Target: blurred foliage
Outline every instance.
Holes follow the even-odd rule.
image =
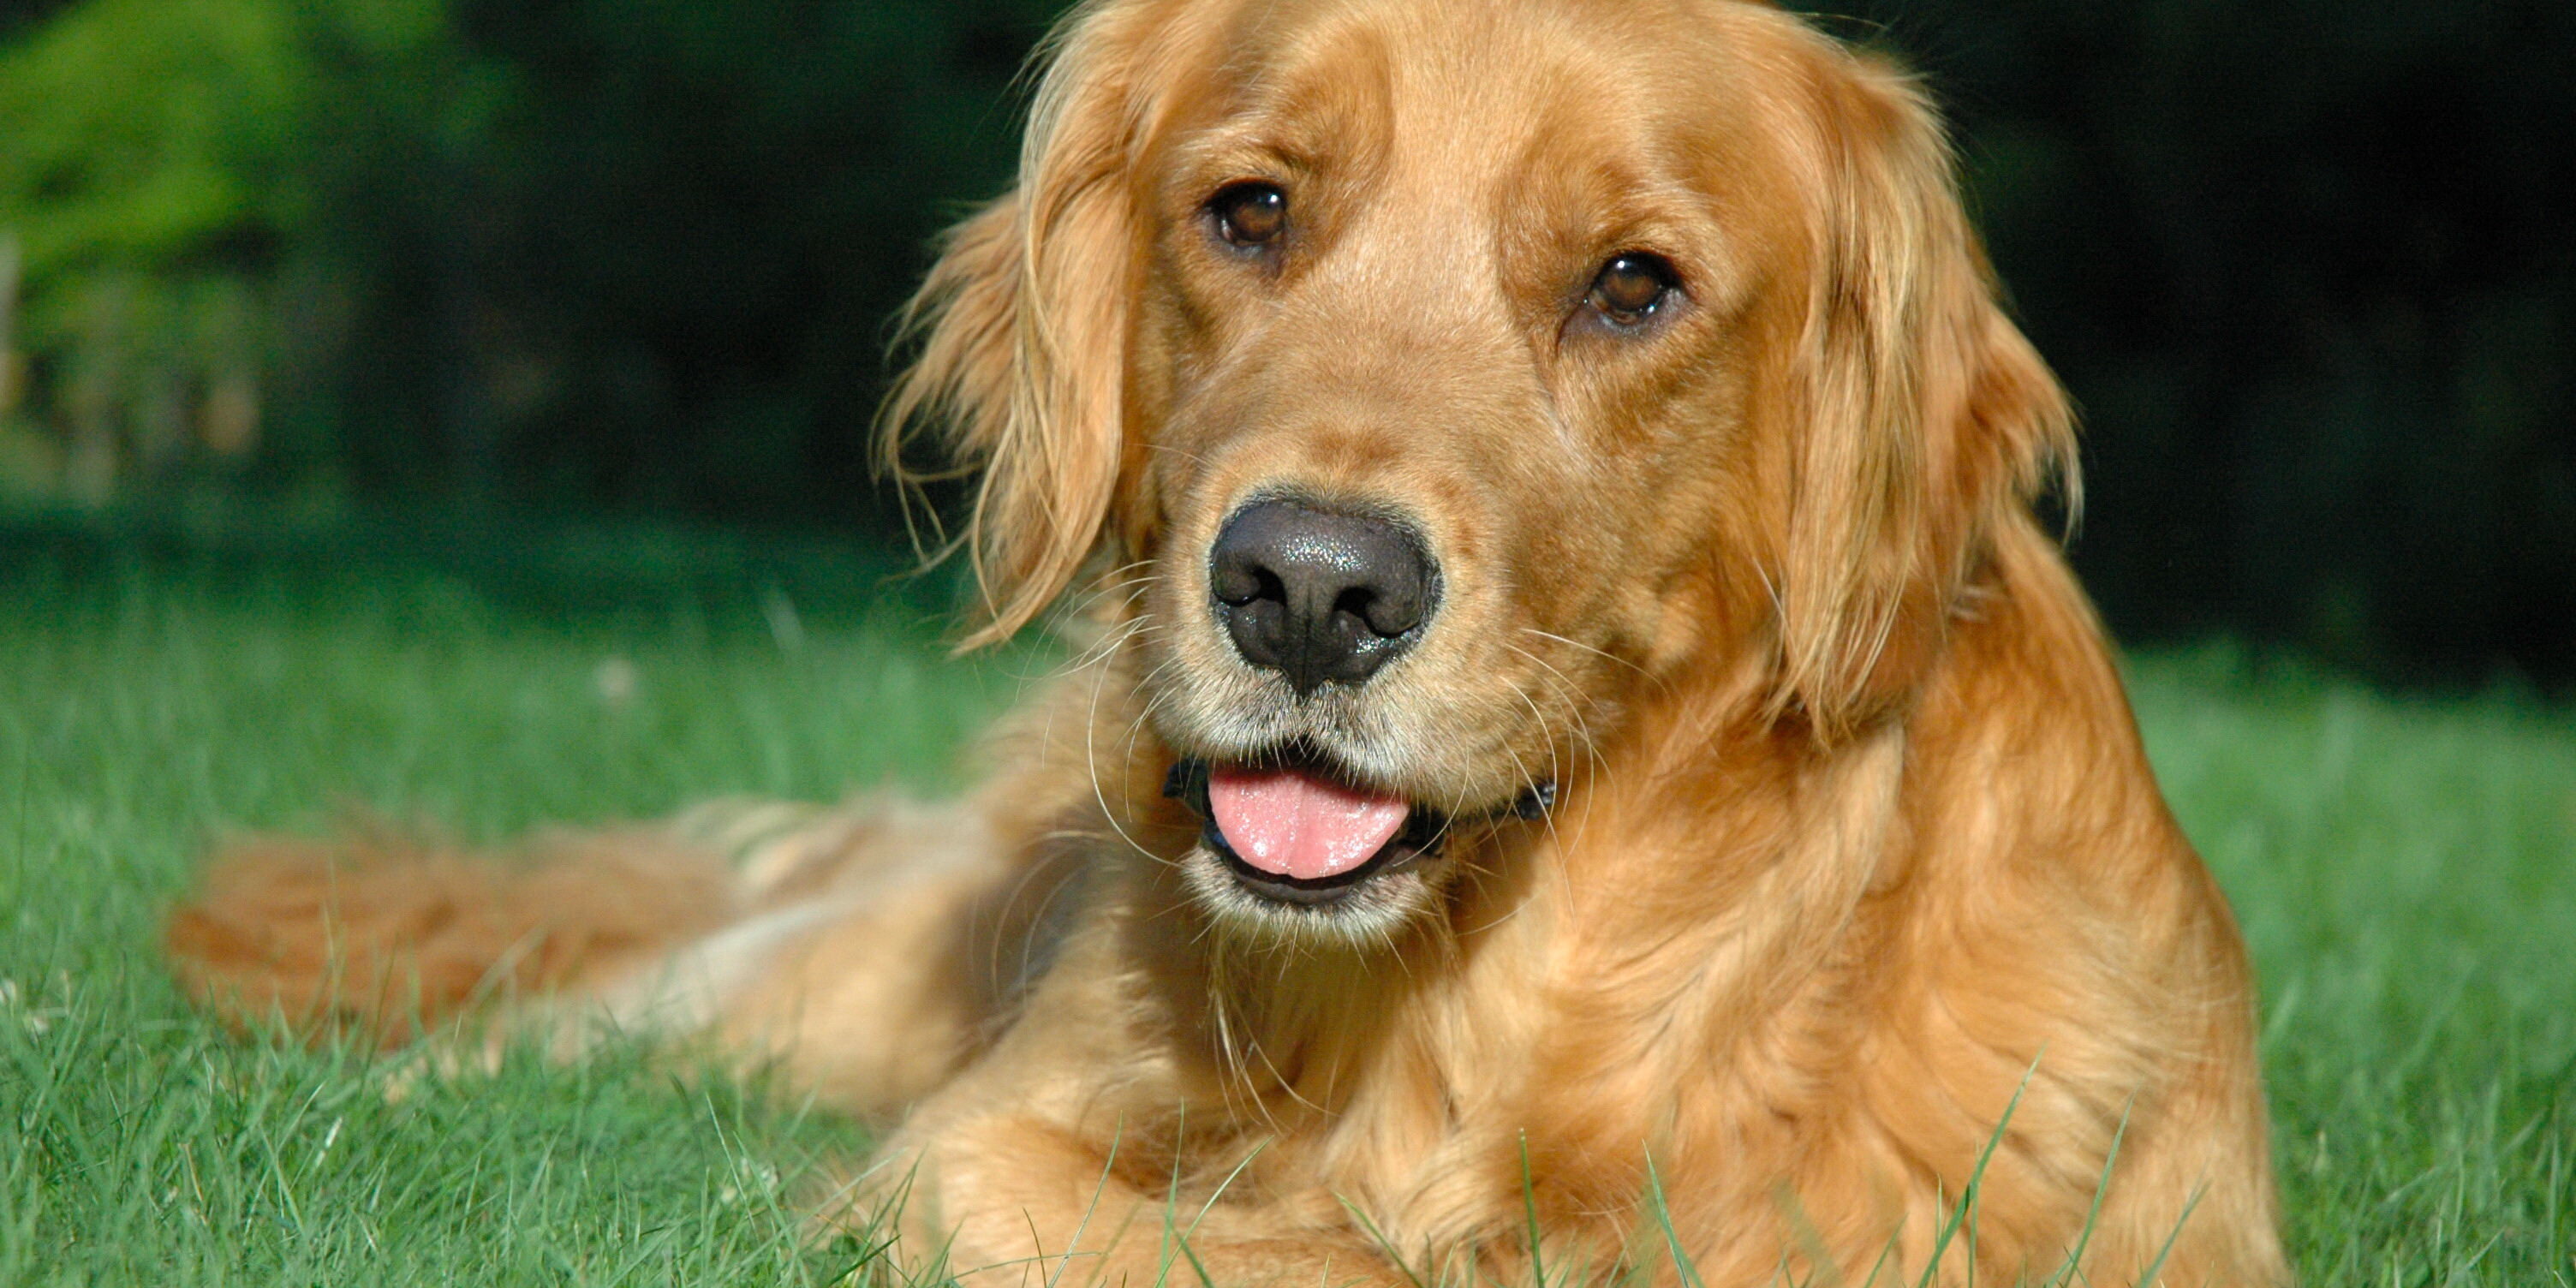
[[[434,496],[615,506],[720,516],[869,517],[875,510],[862,443],[880,383],[885,321],[918,275],[936,228],[999,185],[1016,141],[1006,90],[1050,8],[1011,0],[696,3],[691,0],[82,0],[41,19],[0,23],[0,298],[18,289],[13,375],[0,400],[0,481],[89,502],[221,484],[315,498]]]
[[[0,487],[95,504],[244,495],[311,511],[365,502],[572,507],[885,529],[887,501],[867,480],[864,434],[882,385],[885,320],[917,277],[937,228],[1003,183],[1017,130],[1011,79],[1056,6],[1048,0],[17,0],[0,12]],[[2139,636],[2240,629],[2388,673],[2481,672],[2501,662],[2545,678],[2576,675],[2576,143],[2576,7],[2561,0],[2403,0],[2358,7],[2307,0],[1853,0],[1826,24],[1922,68],[1957,120],[1979,213],[2025,322],[2087,410],[2090,506],[2075,553],[2117,627]]]

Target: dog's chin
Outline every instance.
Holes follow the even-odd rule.
[[[1242,937],[1296,945],[1370,947],[1391,945],[1399,931],[1427,915],[1436,906],[1439,881],[1449,861],[1439,858],[1358,875],[1330,890],[1283,889],[1274,882],[1248,876],[1240,860],[1201,845],[1185,861],[1182,872],[1193,894],[1222,927]]]

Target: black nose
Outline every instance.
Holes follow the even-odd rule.
[[[1359,684],[1412,644],[1438,598],[1436,572],[1417,533],[1382,519],[1315,509],[1292,501],[1272,500],[1249,506],[1229,520],[1211,549],[1211,586],[1217,612],[1240,654],[1253,665],[1279,670],[1299,694],[1309,694],[1326,681]]]

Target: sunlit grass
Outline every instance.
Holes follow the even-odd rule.
[[[711,1284],[827,1282],[855,1255],[812,1244],[798,1216],[798,1175],[863,1143],[851,1124],[715,1079],[684,1079],[623,1053],[575,1070],[514,1063],[495,1077],[384,1096],[385,1066],[371,1055],[234,1042],[184,1007],[155,962],[156,924],[210,837],[230,827],[320,828],[353,806],[487,840],[539,823],[651,815],[724,792],[826,799],[888,779],[937,788],[975,727],[1010,699],[1029,661],[949,662],[913,607],[868,607],[876,584],[855,570],[837,593],[681,577],[623,603],[572,608],[412,564],[265,573],[51,558],[37,551],[0,574],[0,1284]],[[2293,1245],[2310,1284],[2576,1284],[2576,721],[2527,697],[2406,701],[2204,650],[2147,656],[2135,669],[2139,710],[2175,807],[2235,898],[2265,981],[2267,1057]]]

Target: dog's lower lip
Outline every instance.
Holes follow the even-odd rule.
[[[1317,908],[1338,902],[1371,880],[1394,872],[1423,857],[1425,852],[1400,838],[1391,841],[1363,863],[1331,876],[1306,880],[1265,872],[1246,862],[1237,855],[1212,819],[1202,824],[1201,843],[1245,890],[1272,901]]]

